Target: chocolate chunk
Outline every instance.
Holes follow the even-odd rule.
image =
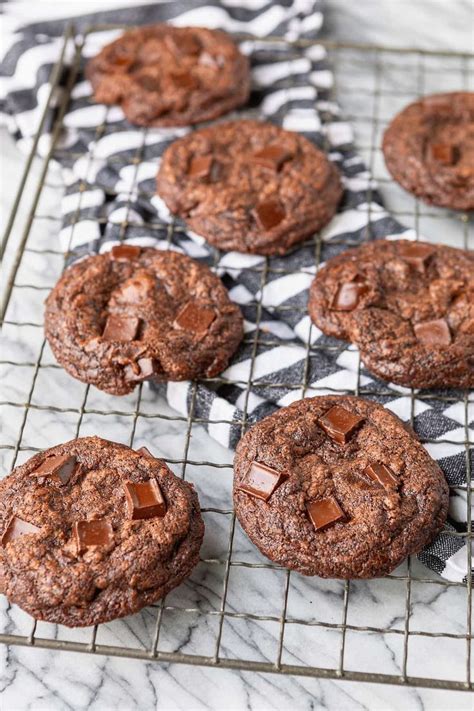
[[[447,144],[432,144],[430,147],[430,151],[432,159],[445,165],[453,165],[456,161],[456,151],[454,146]]]
[[[193,178],[198,179],[204,180],[210,176],[212,168],[213,159],[211,155],[204,155],[202,156],[195,156],[191,159],[190,164],[188,170],[188,175]]]
[[[383,464],[376,462],[368,465],[364,471],[365,474],[375,482],[388,489],[397,489],[399,484],[397,477],[393,474],[391,470]]]
[[[118,261],[130,261],[136,259],[140,255],[141,249],[139,246],[126,244],[116,245],[117,246],[112,247],[110,254],[112,259]]]
[[[88,548],[97,546],[103,548],[108,548],[114,541],[112,524],[107,520],[78,521],[74,523],[74,535],[78,553],[84,553]]]
[[[341,284],[338,289],[332,300],[330,307],[332,310],[343,311],[351,311],[356,308],[360,300],[361,296],[368,292],[368,286],[362,282],[354,282],[356,281]]]
[[[410,264],[424,274],[426,264],[430,257],[433,253],[434,249],[425,244],[413,242],[414,243],[406,242],[401,242],[399,245],[398,252],[399,256],[406,262]]]
[[[126,316],[122,317],[114,314],[109,314],[106,323],[102,337],[105,340],[122,342],[133,341],[137,335],[140,319],[133,317]]]
[[[428,346],[447,346],[451,344],[452,339],[448,323],[445,319],[438,319],[419,323],[414,325],[414,329],[416,337],[419,341]]]
[[[275,199],[269,199],[257,205],[253,212],[255,218],[260,228],[264,230],[270,230],[281,222],[285,217],[285,210],[279,201]]]
[[[153,479],[142,483],[135,483],[128,481],[124,483],[125,493],[128,511],[131,519],[145,519],[155,517],[163,517],[166,512],[166,505],[160,488],[156,480]]]
[[[251,155],[250,160],[254,163],[256,163],[274,171],[278,171],[285,162],[292,158],[292,153],[284,147],[283,147],[276,144],[267,146],[261,150]]]
[[[336,405],[331,408],[322,416],[318,419],[318,423],[333,440],[341,444],[347,443],[352,435],[359,425],[363,422],[364,418],[354,414],[346,409]]]
[[[1,539],[1,545],[5,546],[10,542],[15,540],[26,534],[31,534],[39,532],[40,528],[28,522],[23,520],[16,516],[13,516],[10,520],[4,533]]]
[[[196,35],[186,34],[188,35],[181,34],[177,37],[169,34],[165,36],[164,40],[170,51],[174,53],[176,52],[180,54],[196,55],[200,53],[202,45]]]
[[[261,499],[267,502],[273,493],[287,477],[287,474],[279,472],[261,463],[254,461],[251,466],[243,481],[238,488],[243,491],[253,496]]]
[[[172,80],[175,85],[176,86],[182,89],[193,89],[197,87],[198,83],[195,77],[188,72],[181,72],[176,74],[171,75]]]
[[[49,457],[31,474],[38,477],[46,477],[56,480],[60,485],[64,485],[68,483],[72,476],[76,467],[77,460],[75,456],[65,455],[59,455],[55,456]]]
[[[147,458],[153,459],[155,458],[148,449],[144,446],[143,446],[137,450],[136,449],[137,453],[141,454]]]
[[[174,322],[175,327],[201,335],[207,332],[209,327],[216,317],[214,309],[206,306],[200,306],[194,302],[188,302],[181,310],[178,314]]]
[[[140,382],[151,378],[157,374],[157,364],[155,360],[151,358],[142,358],[135,362],[135,361],[125,366],[125,380],[132,382]]]
[[[330,497],[312,502],[307,507],[307,511],[311,521],[316,531],[322,530],[345,518],[345,514],[334,497]]]

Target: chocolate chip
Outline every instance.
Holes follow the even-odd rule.
[[[171,79],[176,86],[183,89],[193,89],[197,87],[198,83],[196,79],[193,75],[188,72],[182,72],[171,75]]]
[[[152,459],[156,459],[155,458],[148,449],[144,446],[143,446],[137,450],[136,449],[137,453],[142,454],[144,457]]]
[[[156,285],[156,280],[150,274],[141,274],[134,277],[125,282],[120,290],[119,296],[120,300],[132,304],[139,303],[152,293]]]
[[[211,323],[216,319],[216,314],[213,308],[205,306],[201,306],[193,302],[188,302],[181,310],[178,314],[174,322],[174,327],[201,335],[207,332]]]
[[[285,210],[279,201],[275,199],[269,199],[258,204],[253,212],[255,218],[260,228],[264,230],[269,230],[281,223],[285,216]]]
[[[140,319],[128,316],[119,316],[114,314],[110,314],[107,319],[102,338],[107,341],[129,342],[135,339],[139,327]]]
[[[388,467],[380,463],[376,462],[368,465],[364,471],[365,474],[371,479],[385,488],[392,489],[398,489],[399,482],[397,478]]]
[[[131,519],[135,520],[156,517],[163,517],[166,512],[166,505],[160,488],[156,480],[153,479],[142,483],[125,482],[124,487],[128,511]]]
[[[16,540],[25,534],[33,534],[39,532],[40,528],[14,515],[10,520],[4,532],[0,542],[2,546],[5,546],[12,541]]]
[[[351,311],[356,308],[362,296],[368,292],[368,287],[365,283],[359,282],[348,282],[340,285],[332,300],[330,307],[332,310],[343,311]]]
[[[140,246],[125,244],[113,246],[111,250],[110,255],[113,260],[120,261],[130,261],[138,258],[141,252]]]
[[[273,493],[287,477],[287,474],[279,472],[261,463],[253,461],[243,481],[237,488],[253,496],[261,499],[267,502]]]
[[[191,160],[188,169],[188,174],[191,178],[204,180],[210,176],[212,168],[213,159],[211,155],[204,155],[202,156],[194,156]]]
[[[251,161],[271,170],[278,171],[285,162],[292,158],[292,153],[287,149],[281,146],[274,144],[275,145],[270,145],[251,155],[250,158]]]
[[[424,273],[426,264],[433,253],[434,249],[426,244],[418,243],[403,242],[399,244],[398,251],[399,256],[406,262],[414,267],[420,272]]]
[[[445,165],[453,165],[456,161],[456,150],[454,146],[447,144],[431,144],[430,151],[432,159]]]
[[[47,477],[56,480],[60,485],[64,485],[68,483],[72,476],[76,467],[77,460],[75,456],[64,455],[50,456],[35,470],[31,473],[37,477]]]
[[[156,360],[149,358],[142,358],[137,361],[135,361],[125,366],[124,371],[126,380],[130,382],[141,382],[153,377],[158,373]]]
[[[359,425],[363,422],[364,418],[354,414],[346,409],[336,405],[331,408],[322,416],[318,419],[318,423],[333,440],[341,444],[346,444]]]
[[[311,503],[307,506],[307,511],[310,519],[316,531],[320,531],[345,518],[345,514],[333,496],[315,501]]]
[[[91,547],[108,548],[114,541],[112,524],[107,520],[93,520],[91,521],[79,521],[74,523],[74,535],[78,553],[82,553]]]
[[[438,319],[419,323],[414,325],[414,329],[416,337],[423,344],[430,346],[439,346],[441,347],[450,345],[452,341],[449,325],[445,319]]]

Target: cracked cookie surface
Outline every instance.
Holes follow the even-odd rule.
[[[446,518],[449,496],[447,483],[437,463],[433,461],[411,431],[392,413],[377,403],[348,396],[322,396],[299,401],[274,413],[252,427],[239,442],[234,463],[234,508],[244,531],[263,554],[276,563],[304,574],[336,578],[369,578],[388,574],[409,555],[419,551],[432,540],[441,529]]]
[[[141,450],[137,451],[93,436],[70,441],[37,454],[0,482],[0,589],[12,603],[16,603],[35,618],[69,626],[89,626],[134,613],[161,598],[188,576],[197,563],[204,530],[197,494],[191,485],[177,478],[162,461]],[[133,497],[137,491],[142,507],[127,500],[126,488]],[[152,501],[160,499],[163,508],[145,505],[150,502],[150,485]]]
[[[474,210],[474,92],[454,92],[426,96],[406,107],[390,123],[383,137],[383,151],[387,167],[394,178],[405,189],[431,204],[461,210]]]
[[[241,120],[222,123],[196,131],[174,142],[164,153],[157,178],[157,192],[163,198],[171,212],[185,219],[190,228],[219,249],[267,255],[282,254],[320,229],[333,217],[342,194],[342,189],[338,170],[327,158],[325,154],[304,137],[271,124],[249,120]]]
[[[121,395],[129,393],[143,380],[175,381],[214,376],[224,370],[243,337],[243,319],[239,307],[230,301],[227,291],[218,277],[206,267],[179,253],[123,244],[112,248],[110,252],[86,258],[67,269],[47,299],[45,318],[46,336],[56,358],[70,375],[112,394]]]
[[[177,28],[162,23],[128,31],[107,46],[89,62],[86,68],[86,75],[93,87],[95,100],[100,103],[121,105],[127,119],[133,124],[153,127],[186,125],[213,119],[245,103],[248,99],[250,88],[249,63],[228,35],[224,32],[202,28]]]
[[[368,369],[381,378],[404,386],[417,388],[474,387],[474,254],[443,245],[402,240],[378,240],[344,252],[328,261],[317,274],[310,291],[309,312],[314,323],[326,334],[350,341],[359,347],[362,360]]]

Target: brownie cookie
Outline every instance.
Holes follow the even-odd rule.
[[[164,153],[157,179],[157,190],[171,211],[186,220],[190,228],[220,249],[265,255],[282,254],[324,226],[334,215],[342,193],[342,189],[338,171],[325,155],[304,137],[271,124],[256,121],[242,120],[223,123],[197,131],[173,143]]]
[[[447,514],[449,491],[442,472],[409,429],[392,413],[376,403],[353,397],[324,396],[299,401],[274,413],[251,428],[238,444],[234,465],[234,505],[237,516],[246,533],[263,554],[275,562],[306,575],[337,578],[370,578],[388,574],[408,556],[419,551],[430,542],[442,528]]]
[[[95,101],[107,104],[120,104],[129,122],[142,126],[174,126],[191,124],[216,118],[245,103],[248,99],[250,88],[249,62],[240,52],[228,35],[223,32],[201,28],[177,28],[162,23],[128,31],[115,41],[103,48],[101,52],[87,64],[86,75],[93,87]]]
[[[329,260],[317,274],[310,291],[309,312],[313,321],[325,334],[350,341],[359,347],[362,359],[367,368],[381,378],[404,386],[418,388],[446,387],[467,388],[474,386],[474,254],[452,247],[402,240],[378,240],[348,250]]]
[[[177,478],[160,459],[155,459],[144,447],[137,452],[125,446],[94,437],[84,437],[52,448],[36,455],[0,482],[0,591],[37,619],[72,626],[89,626],[131,614],[158,600],[183,581],[197,564],[204,531],[197,494],[191,485]]]
[[[150,379],[179,381],[203,376],[212,377],[224,370],[243,337],[243,320],[239,307],[231,302],[221,281],[206,267],[179,253],[124,244],[113,247],[108,253],[87,258],[71,266],[60,279],[46,301],[45,328],[46,336],[58,361],[72,376],[112,394],[121,395],[131,392],[139,382]]]
[[[405,189],[431,204],[461,210],[474,210],[474,94],[465,91],[427,96],[409,105],[394,118],[385,132],[383,140],[383,151],[388,169],[392,175]]]

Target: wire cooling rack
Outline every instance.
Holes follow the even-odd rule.
[[[133,395],[115,399],[70,379],[55,363],[43,338],[42,303],[63,268],[68,254],[57,247],[60,222],[57,199],[61,181],[53,165],[69,99],[78,76],[83,45],[71,25],[65,33],[62,51],[52,73],[51,90],[23,175],[2,248],[9,257],[2,319],[8,348],[1,362],[6,395],[2,403],[7,425],[0,446],[6,472],[39,450],[75,436],[97,434],[137,447],[145,443],[179,475],[195,483],[201,498],[207,533],[200,562],[190,580],[159,603],[130,618],[92,628],[73,630],[36,621],[2,598],[0,642],[5,644],[224,668],[472,691],[472,584],[470,574],[466,584],[447,581],[431,573],[413,558],[384,579],[369,581],[329,581],[299,576],[272,564],[255,551],[235,521],[231,500],[232,454],[207,437],[203,425],[229,423],[196,418],[192,401],[188,417],[177,416],[156,393],[141,385]],[[357,147],[382,189],[389,210],[420,235],[472,250],[468,215],[429,208],[404,193],[387,175],[380,151],[380,133],[396,111],[423,93],[468,88],[472,56],[319,42],[326,47],[334,71],[338,99],[355,130]],[[465,393],[464,441],[444,442],[466,452],[467,484],[454,487],[466,500],[468,528],[466,550],[467,570],[471,571],[471,485],[468,410],[473,397]],[[59,84],[65,88],[57,108],[51,147],[42,161],[36,186],[31,172],[44,123]],[[256,330],[245,337],[251,342],[253,363],[260,349],[262,303],[255,301]],[[418,403],[434,398],[449,403],[458,397],[408,393],[413,424]],[[305,374],[311,359],[332,346],[307,343]],[[157,222],[146,226],[151,230],[165,230],[171,245],[178,227]],[[246,428],[248,400],[254,372],[251,366],[243,409],[242,430]],[[273,268],[271,258],[258,267],[262,288]],[[313,236],[316,266],[323,246],[320,235]],[[74,44],[73,64],[65,65],[65,48]],[[289,384],[304,396],[308,382]],[[359,370],[355,394],[364,395]],[[128,219],[121,224],[121,239],[127,238]],[[95,131],[98,138],[107,131],[106,122]],[[138,167],[142,149],[138,149],[133,163]],[[388,393],[381,383],[378,392],[369,395]],[[22,231],[13,232],[23,218]]]

